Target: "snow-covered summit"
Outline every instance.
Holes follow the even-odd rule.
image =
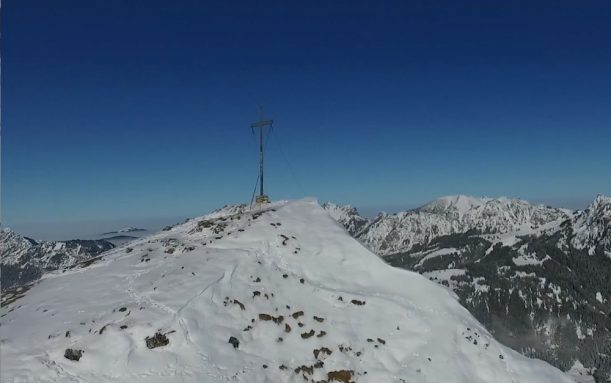
[[[300,382],[304,381],[373,382],[570,382],[564,374],[544,362],[528,359],[499,344],[457,301],[452,293],[414,273],[390,267],[351,238],[313,199],[272,204],[261,210],[234,209],[229,215],[219,212],[190,221],[108,252],[104,258],[87,267],[47,276],[20,299],[1,310],[0,341],[3,349],[1,382],[33,381],[40,382]]]

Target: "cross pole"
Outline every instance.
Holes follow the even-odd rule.
[[[259,129],[259,171],[260,189],[260,193],[257,199],[257,203],[265,203],[270,202],[268,198],[264,193],[264,139],[264,128],[267,126],[272,127],[273,120],[264,120],[263,107],[259,107],[259,121],[251,124],[251,128],[254,132],[255,127]]]

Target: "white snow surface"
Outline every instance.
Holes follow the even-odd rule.
[[[497,343],[449,291],[415,273],[390,267],[349,236],[313,199],[269,204],[260,215],[232,207],[132,242],[129,246],[111,250],[103,259],[86,268],[48,275],[22,298],[1,310],[0,344],[2,351],[0,382],[298,382],[328,379],[328,371],[353,370],[352,382],[486,382],[571,382],[565,374],[544,362],[527,358]],[[317,357],[324,363],[311,374],[293,372],[298,366],[313,366],[317,361],[312,351],[326,346],[332,354]],[[158,331],[168,334],[169,345],[148,350],[144,339]],[[63,358],[66,347],[85,351],[79,362]],[[281,324],[259,319],[259,313],[284,317]],[[236,350],[227,341],[232,335],[241,342]],[[312,330],[317,334],[304,340],[301,335]],[[303,310],[304,315],[295,319],[290,314]],[[352,304],[352,300],[363,301],[363,305]],[[465,337],[477,338],[476,345]],[[285,333],[285,323],[292,328]],[[321,323],[312,317],[325,318]]]

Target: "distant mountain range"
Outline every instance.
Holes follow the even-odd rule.
[[[373,219],[369,220],[359,216],[357,210],[351,207],[343,207],[328,203],[323,206],[340,222],[346,226],[347,230],[369,248],[380,255],[394,254],[410,250],[414,246],[419,246],[427,243],[440,236],[476,230],[481,233],[492,234],[499,234],[522,231],[526,232],[535,230],[542,225],[567,219],[573,213],[567,210],[540,205],[532,205],[526,201],[503,198],[494,199],[488,198],[476,198],[459,195],[440,198],[417,209],[393,214],[381,213]]]
[[[584,211],[573,211],[504,198],[476,198],[464,196],[452,196],[438,199],[420,208],[395,214],[382,213],[372,219],[361,217],[355,208],[327,203],[322,206],[354,237],[394,266],[416,271],[445,286],[457,294],[462,304],[502,342],[527,355],[543,359],[566,371],[580,366],[582,373],[590,374],[599,382],[606,382],[611,376],[611,198],[599,196]]]
[[[8,229],[0,231],[0,252],[2,256],[0,265],[1,269],[1,284],[2,292],[31,283],[39,279],[45,272],[68,268],[89,260],[116,246],[105,240],[79,240],[57,241],[37,241],[20,235]]]
[[[103,240],[110,242],[116,246],[120,246],[124,244],[132,241],[138,238],[138,237],[127,235],[113,235],[115,236],[105,237],[100,239]]]
[[[144,232],[148,230],[140,228],[132,227],[127,227],[129,228],[125,228],[114,231],[102,233],[101,235],[121,234],[127,233],[140,232]]]

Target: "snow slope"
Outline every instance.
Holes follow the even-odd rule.
[[[415,273],[390,267],[352,238],[312,199],[271,204],[263,211],[245,211],[245,207],[230,207],[110,251],[98,264],[46,276],[23,297],[1,310],[0,344],[2,348],[1,382],[288,382],[331,381],[380,382],[571,382],[564,374],[544,362],[528,359],[498,343],[458,302],[451,292]],[[170,344],[149,350],[144,339],[158,332],[165,334]],[[79,361],[69,360],[63,356],[67,348],[84,351]],[[240,342],[237,349],[227,342],[231,336]]]

